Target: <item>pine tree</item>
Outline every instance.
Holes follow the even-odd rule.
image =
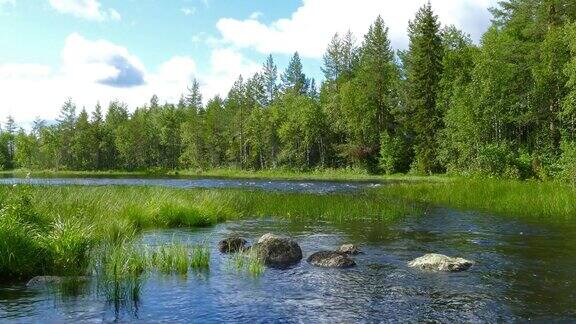
[[[428,173],[442,171],[437,159],[437,133],[442,129],[442,115],[437,106],[437,98],[442,70],[442,61],[443,49],[438,18],[434,14],[429,2],[418,11],[414,20],[409,23],[409,36],[410,40],[407,71],[409,116],[415,136],[415,159],[417,171]]]
[[[290,61],[288,66],[284,72],[281,77],[282,85],[282,89],[285,93],[289,92],[301,94],[305,94],[307,91],[307,83],[305,74],[303,72],[303,68],[299,54],[295,52]]]
[[[59,151],[58,157],[56,163],[56,167],[72,167],[74,163],[74,158],[72,150],[73,139],[75,134],[75,127],[77,119],[76,112],[76,105],[73,103],[71,98],[68,98],[61,109],[59,118],[57,119],[58,125],[57,123]]]
[[[266,61],[263,66],[262,77],[263,75],[264,89],[266,98],[265,107],[269,107],[276,98],[278,90],[277,80],[278,78],[278,72],[277,67],[274,62],[272,55],[269,55]]]
[[[194,79],[191,87],[188,87],[188,92],[185,97],[185,102],[188,108],[195,111],[195,112],[199,112],[202,108],[202,97],[199,86],[199,81],[196,79]]]

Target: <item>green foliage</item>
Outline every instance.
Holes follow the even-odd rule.
[[[418,174],[482,172],[494,176],[546,179],[555,174],[562,153],[561,142],[576,140],[576,7],[573,0],[504,0],[492,9],[493,21],[478,45],[473,44],[469,36],[452,26],[441,26],[430,3],[424,5],[409,24],[408,33],[410,41],[408,50],[395,53],[391,46],[385,21],[378,16],[357,45],[353,33],[335,34],[327,46],[322,68],[325,78],[318,91],[314,80],[306,77],[301,57],[296,51],[281,74],[273,58],[268,56],[260,71],[250,76],[239,77],[225,98],[215,97],[203,104],[200,81],[194,79],[177,103],[164,103],[155,95],[148,104],[129,111],[126,105],[116,101],[110,102],[105,117],[98,103],[90,117],[85,110],[79,111],[71,99],[67,99],[54,126],[37,119],[31,131],[20,130],[10,117],[0,132],[0,169],[18,168],[61,170],[156,170],[168,171],[231,168],[246,170],[311,170],[321,168],[361,168],[370,173],[411,171]],[[395,144],[382,147],[388,135]]]
[[[387,174],[392,174],[400,171],[401,165],[404,157],[405,147],[402,138],[390,136],[387,132],[383,132],[381,136],[380,141],[380,148],[379,167]]]
[[[562,154],[561,156],[560,163],[562,167],[561,177],[573,186],[576,185],[576,143],[572,141],[568,142],[569,141],[564,141],[561,146],[562,150]]]

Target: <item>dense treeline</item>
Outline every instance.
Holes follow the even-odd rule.
[[[71,99],[64,104],[58,122],[50,126],[38,119],[30,132],[18,130],[12,119],[8,120],[0,138],[0,166],[7,168],[98,170],[123,169],[129,170],[158,168],[167,169],[231,167],[250,169],[285,167],[295,169],[361,167],[371,172],[481,173],[514,178],[568,176],[576,174],[576,3],[572,0],[506,0],[493,10],[493,23],[477,47],[467,35],[452,26],[441,26],[430,5],[423,6],[409,25],[409,49],[395,53],[391,47],[385,22],[378,17],[359,43],[351,34],[335,35],[329,44],[323,59],[324,82],[319,86],[304,74],[299,56],[295,53],[285,71],[279,72],[271,55],[260,72],[246,79],[239,77],[225,98],[213,97],[204,105],[196,80],[177,104],[160,104],[154,95],[148,105],[136,108],[132,113],[120,102],[111,102],[105,114],[99,104],[90,116],[84,109],[78,113]]]

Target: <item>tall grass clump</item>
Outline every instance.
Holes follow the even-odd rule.
[[[151,262],[154,268],[161,272],[166,274],[175,273],[182,275],[186,275],[188,271],[190,262],[189,247],[188,245],[180,243],[172,243],[172,244],[161,246],[154,251],[151,258]]]
[[[0,210],[0,281],[19,279],[25,279],[44,272],[46,261],[45,251],[39,243],[37,239],[38,235],[38,231],[36,227],[30,224],[26,223],[11,215],[4,210]]]
[[[159,209],[158,218],[168,227],[200,227],[214,225],[217,221],[216,219],[205,213],[199,208],[195,206],[191,206],[171,204],[165,204]]]
[[[258,255],[255,251],[251,250],[244,251],[233,254],[230,260],[232,268],[233,268],[239,273],[246,273],[250,275],[255,277],[259,276],[263,273],[265,269],[265,265],[262,259]]]
[[[190,264],[193,269],[208,269],[210,260],[210,250],[208,244],[203,244],[199,245],[191,247],[191,259]]]
[[[93,230],[92,226],[82,224],[80,220],[72,218],[67,219],[59,218],[52,223],[48,232],[39,238],[39,240],[48,255],[50,262],[51,269],[49,271],[54,274],[63,275],[82,275],[88,267],[90,252],[94,244]]]
[[[117,310],[121,306],[128,303],[133,304],[138,303],[144,279],[143,277],[145,272],[148,267],[148,260],[145,252],[131,244],[125,244],[121,246],[114,245],[104,246],[98,251],[94,268],[97,275],[98,291],[105,296],[107,300],[115,305]]]

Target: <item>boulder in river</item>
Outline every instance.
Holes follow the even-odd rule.
[[[338,252],[339,252],[351,255],[356,255],[362,253],[362,252],[357,245],[351,244],[344,244],[339,248]]]
[[[356,265],[355,261],[353,260],[345,253],[337,251],[321,251],[313,254],[308,257],[307,261],[311,264],[315,266],[329,268],[347,268],[352,267]]]
[[[221,240],[218,244],[218,248],[221,253],[233,253],[241,251],[245,249],[248,242],[243,238],[239,237],[231,237]]]
[[[265,265],[270,267],[283,269],[297,264],[302,258],[302,251],[299,245],[292,239],[285,237],[281,237],[271,234],[266,234],[258,240],[258,243],[253,247],[259,257],[263,260]]]
[[[268,240],[274,239],[278,239],[283,238],[279,236],[271,233],[267,233],[265,234],[259,238],[258,243],[262,243]]]
[[[464,271],[470,268],[475,262],[461,258],[455,258],[440,254],[433,254],[427,254],[413,260],[408,263],[409,266],[423,270],[433,271],[437,271],[454,272]]]

